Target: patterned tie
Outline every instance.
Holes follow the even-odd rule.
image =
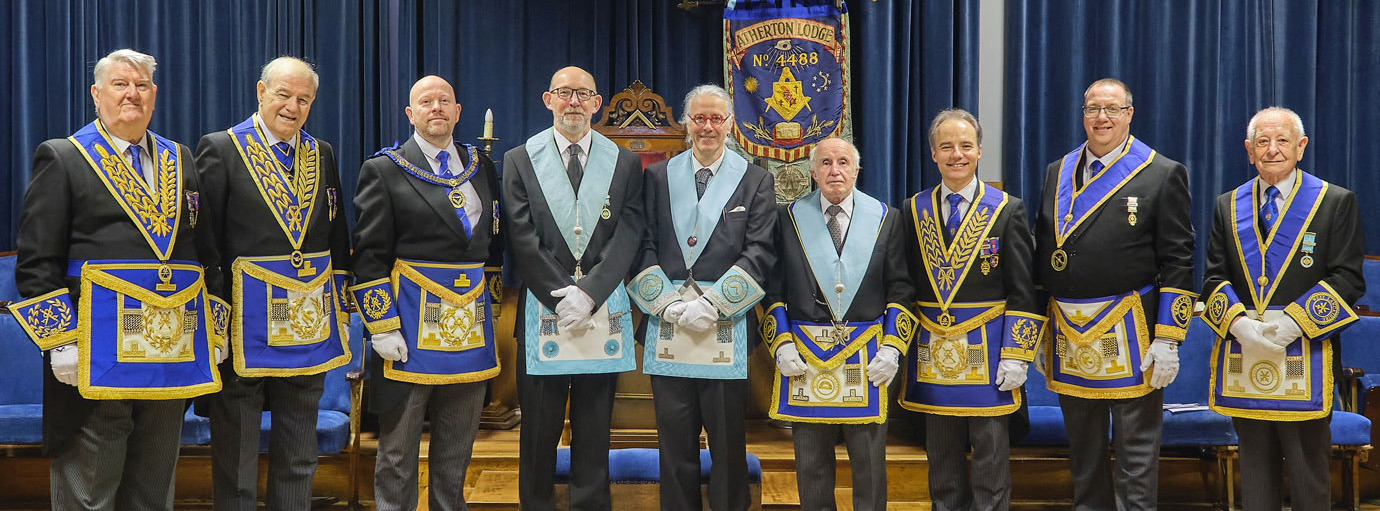
[[[274,155],[284,168],[287,175],[290,180],[294,178],[293,157],[294,148],[287,142],[280,142],[273,145]]]
[[[838,214],[842,212],[842,207],[832,204],[826,208],[826,213],[829,217],[826,223],[826,226],[830,234],[837,253],[841,254],[843,243],[843,237],[837,217]]]
[[[962,195],[958,193],[950,193],[947,197],[950,206],[949,216],[947,224],[947,229],[950,240],[955,237],[962,221],[962,216],[959,211],[959,206],[963,199]]]
[[[573,188],[578,193],[583,173],[583,166],[579,158],[583,151],[581,147],[577,144],[571,144],[567,150],[568,157],[567,168],[567,173]]]
[[[1280,194],[1279,190],[1274,186],[1270,186],[1265,190],[1266,198],[1260,209],[1260,227],[1263,235],[1268,236],[1271,230],[1278,221],[1279,211],[1276,201]]]
[[[437,174],[443,177],[452,177],[451,169],[448,163],[451,154],[443,150],[438,153],[436,157],[440,164]],[[468,218],[466,206],[463,205],[455,209],[458,216],[466,236],[472,236],[472,226]],[[458,190],[460,185],[458,185],[452,190]]]
[[[709,182],[712,177],[712,173],[709,168],[705,167],[698,170],[695,174],[695,179],[698,199],[702,199]]]

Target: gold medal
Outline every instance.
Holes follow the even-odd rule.
[[[955,318],[947,311],[943,311],[938,318],[938,320],[941,326],[946,327],[952,326]]]
[[[1062,248],[1058,248],[1051,254],[1051,266],[1056,271],[1062,271],[1066,269],[1068,262],[1068,254]]]
[[[464,208],[466,204],[466,197],[457,187],[448,193],[448,198],[453,208],[458,209]]]
[[[155,286],[155,290],[162,292],[170,292],[176,290],[176,286],[170,282],[172,275],[172,271],[169,265],[165,262],[162,262],[158,268],[158,276],[161,282]]]
[[[1311,255],[1304,255],[1300,260],[1301,266],[1305,268],[1312,268],[1314,261]]]
[[[1128,216],[1128,222],[1130,226],[1135,226],[1137,222],[1137,217],[1135,213],[1130,213]]]

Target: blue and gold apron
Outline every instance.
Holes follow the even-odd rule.
[[[13,316],[41,349],[47,350],[75,341],[79,346],[78,391],[87,399],[183,399],[218,391],[222,385],[213,364],[213,348],[224,344],[226,304],[206,295],[201,266],[193,261],[171,260],[184,200],[180,153],[176,144],[149,131],[156,171],[153,187],[116,152],[114,143],[98,120],[69,137],[144,237],[158,259],[68,261],[67,275],[81,281],[80,301],[73,307],[68,289],[61,289],[11,305]],[[186,206],[194,213],[195,199],[189,191]]]
[[[1287,306],[1269,306],[1280,282],[1300,252],[1298,265],[1312,267],[1317,235],[1308,230],[1327,190],[1328,183],[1296,169],[1295,185],[1272,232],[1260,232],[1258,219],[1259,180],[1253,179],[1234,190],[1231,212],[1235,227],[1232,237],[1241,267],[1251,280],[1246,283],[1250,301],[1243,304],[1233,284],[1224,281],[1209,293],[1203,319],[1219,335],[1212,354],[1210,408],[1224,415],[1260,420],[1301,421],[1329,416],[1333,400],[1332,345],[1330,335],[1358,319],[1350,306],[1326,282],[1319,282]],[[1286,346],[1283,354],[1253,349],[1228,336],[1231,323],[1243,313],[1250,318],[1269,322],[1285,314],[1296,321],[1304,335]]]
[[[232,309],[234,313],[230,339],[236,374],[249,377],[309,375],[321,373],[348,363],[351,356],[339,324],[348,324],[348,314],[344,312],[344,296],[339,292],[347,275],[333,270],[329,252],[304,254],[301,250],[317,204],[318,189],[322,183],[319,166],[317,141],[305,131],[300,131],[291,171],[270,152],[255,114],[228,131],[252,180],[293,249],[290,254],[236,258],[231,267],[233,276]],[[333,221],[336,209],[334,189],[327,189],[329,216]]]
[[[444,384],[479,381],[491,378],[500,372],[491,319],[488,292],[483,263],[447,263],[398,259],[392,272],[393,294],[396,298],[402,336],[407,344],[409,357],[406,362],[384,361],[384,376],[390,379],[422,384]]]
[[[794,229],[811,268],[815,285],[821,290],[832,316],[828,323],[792,319],[785,303],[775,303],[768,307],[762,323],[763,337],[772,353],[785,342],[792,342],[807,365],[807,374],[794,377],[782,376],[778,368],[773,384],[773,399],[769,414],[772,418],[802,422],[848,424],[886,422],[889,397],[888,388],[873,386],[868,379],[865,368],[882,346],[891,346],[904,354],[916,327],[916,318],[900,304],[889,304],[882,316],[872,321],[844,321],[843,316],[850,307],[866,274],[886,212],[886,205],[854,189],[854,208],[842,253],[835,249],[820,207],[820,192],[816,190],[791,204],[788,211]]]

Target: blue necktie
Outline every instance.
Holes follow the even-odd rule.
[[[128,151],[130,158],[131,168],[136,175],[147,182],[148,180],[144,174],[140,156],[141,148],[139,145],[131,145],[128,147]],[[148,183],[151,188],[153,183]]]
[[[962,220],[962,216],[959,212],[959,206],[963,198],[959,193],[950,193],[947,198],[950,205],[949,218],[947,224],[947,231],[951,240],[955,237]]]
[[[436,158],[440,163],[438,174],[444,177],[452,177],[448,161],[450,156],[448,152],[443,150],[438,153]],[[472,236],[472,226],[468,218],[465,206],[460,206],[456,211],[463,228],[466,236]],[[460,185],[452,189],[459,193],[463,193],[459,191]]]
[[[1090,165],[1089,169],[1090,171],[1089,180],[1096,177],[1103,169],[1105,165],[1099,160],[1094,160]]]
[[[289,179],[294,179],[293,156],[294,149],[289,143],[285,142],[274,143],[274,156],[282,165]]]
[[[1264,236],[1268,236],[1271,230],[1278,221],[1279,211],[1276,201],[1280,194],[1278,190],[1275,186],[1270,186],[1265,190],[1266,198],[1260,209],[1260,227]]]

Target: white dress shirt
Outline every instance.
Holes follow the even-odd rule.
[[[1126,139],[1115,149],[1100,157],[1094,156],[1091,151],[1085,148],[1084,152],[1083,183],[1088,183],[1095,177],[1092,172],[1091,167],[1093,161],[1101,161],[1103,164],[1103,172],[1125,151],[1131,137],[1128,135]]]
[[[854,207],[854,196],[851,189],[849,193],[841,202],[837,204],[842,210],[837,216],[837,220],[842,238],[846,240],[852,212]],[[821,206],[826,224],[830,217],[827,210],[831,205],[835,205],[821,193]]]
[[[592,144],[592,129],[586,131],[585,135],[578,142],[573,142],[569,140],[562,134],[558,131],[553,129],[553,134],[563,165],[568,169],[569,161],[568,149],[572,144],[579,145],[581,149],[580,160],[582,169],[586,168]]]
[[[150,139],[145,133],[137,143],[140,150],[140,169],[135,169],[142,176],[145,187],[151,197],[157,197],[155,154],[150,149]],[[136,145],[122,139],[112,137],[116,151],[120,154],[127,164],[133,165],[127,152],[129,146]]]
[[[948,196],[953,193],[958,193],[962,198],[958,207],[959,218],[963,218],[969,210],[976,193],[979,180],[974,176],[968,183],[958,190],[949,189],[946,184],[941,184],[941,189],[940,206],[943,224],[942,225],[947,226],[950,215],[950,208],[948,200]]]
[[[1274,185],[1279,193],[1275,200],[1278,211],[1282,214],[1285,208],[1284,206],[1293,190],[1298,173],[1295,171],[1289,173],[1287,177]],[[1267,189],[1271,185],[1258,177],[1256,178],[1260,179],[1259,188],[1259,195],[1257,203],[1262,204],[1268,198]]]
[[[465,214],[472,228],[476,227],[483,209],[478,195],[471,181],[467,181],[460,185],[459,189],[465,198]],[[436,147],[414,132],[414,139],[424,154],[433,172],[440,175],[440,161],[437,157],[442,148]],[[456,177],[463,172],[462,161],[458,156],[455,144],[452,140],[444,150],[449,153],[448,165],[450,174],[441,177]]]

